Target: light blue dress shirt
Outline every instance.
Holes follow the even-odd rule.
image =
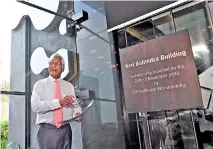
[[[48,123],[53,124],[53,111],[56,109],[60,108],[61,106],[59,103],[59,99],[54,99],[54,95],[55,79],[50,76],[49,77],[42,79],[36,82],[33,88],[31,99],[31,106],[33,111],[37,113],[36,125],[37,124],[44,123]],[[75,106],[71,106],[63,107],[63,120],[67,120],[73,118],[73,116],[76,116],[76,113],[80,113],[81,111],[81,107],[77,104],[76,100],[75,91],[73,85],[70,83],[61,79],[58,79],[60,85],[62,98],[63,97],[67,95],[71,95],[74,96],[75,103],[73,105]]]

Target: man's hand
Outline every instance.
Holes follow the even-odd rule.
[[[60,99],[59,100],[60,105],[63,107],[71,104],[74,103],[74,98],[73,100],[74,96],[70,95],[71,96],[65,96],[64,98]]]
[[[76,113],[77,118],[74,120],[77,122],[81,122],[83,120],[83,116],[81,115],[79,114],[81,113]],[[79,115],[79,116],[78,117],[78,115]]]

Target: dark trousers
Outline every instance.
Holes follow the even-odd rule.
[[[39,148],[40,149],[71,149],[72,141],[72,132],[71,128],[69,124],[66,124],[60,127],[61,128],[56,128],[54,125],[50,124],[41,123],[38,132],[37,137]]]

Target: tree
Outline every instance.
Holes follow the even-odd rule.
[[[0,148],[2,149],[6,149],[8,140],[8,121],[4,121],[0,122],[0,140],[1,138],[0,143]]]
[[[2,81],[0,84],[0,90],[7,91],[9,91],[9,83],[6,81]],[[9,95],[4,95],[3,93],[0,97],[1,97],[1,101],[5,102],[9,100]]]

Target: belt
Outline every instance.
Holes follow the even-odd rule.
[[[68,127],[70,127],[70,124],[65,124],[60,126],[62,127],[57,128],[54,124],[46,123],[40,123],[39,126],[42,126],[50,128],[62,129]]]

